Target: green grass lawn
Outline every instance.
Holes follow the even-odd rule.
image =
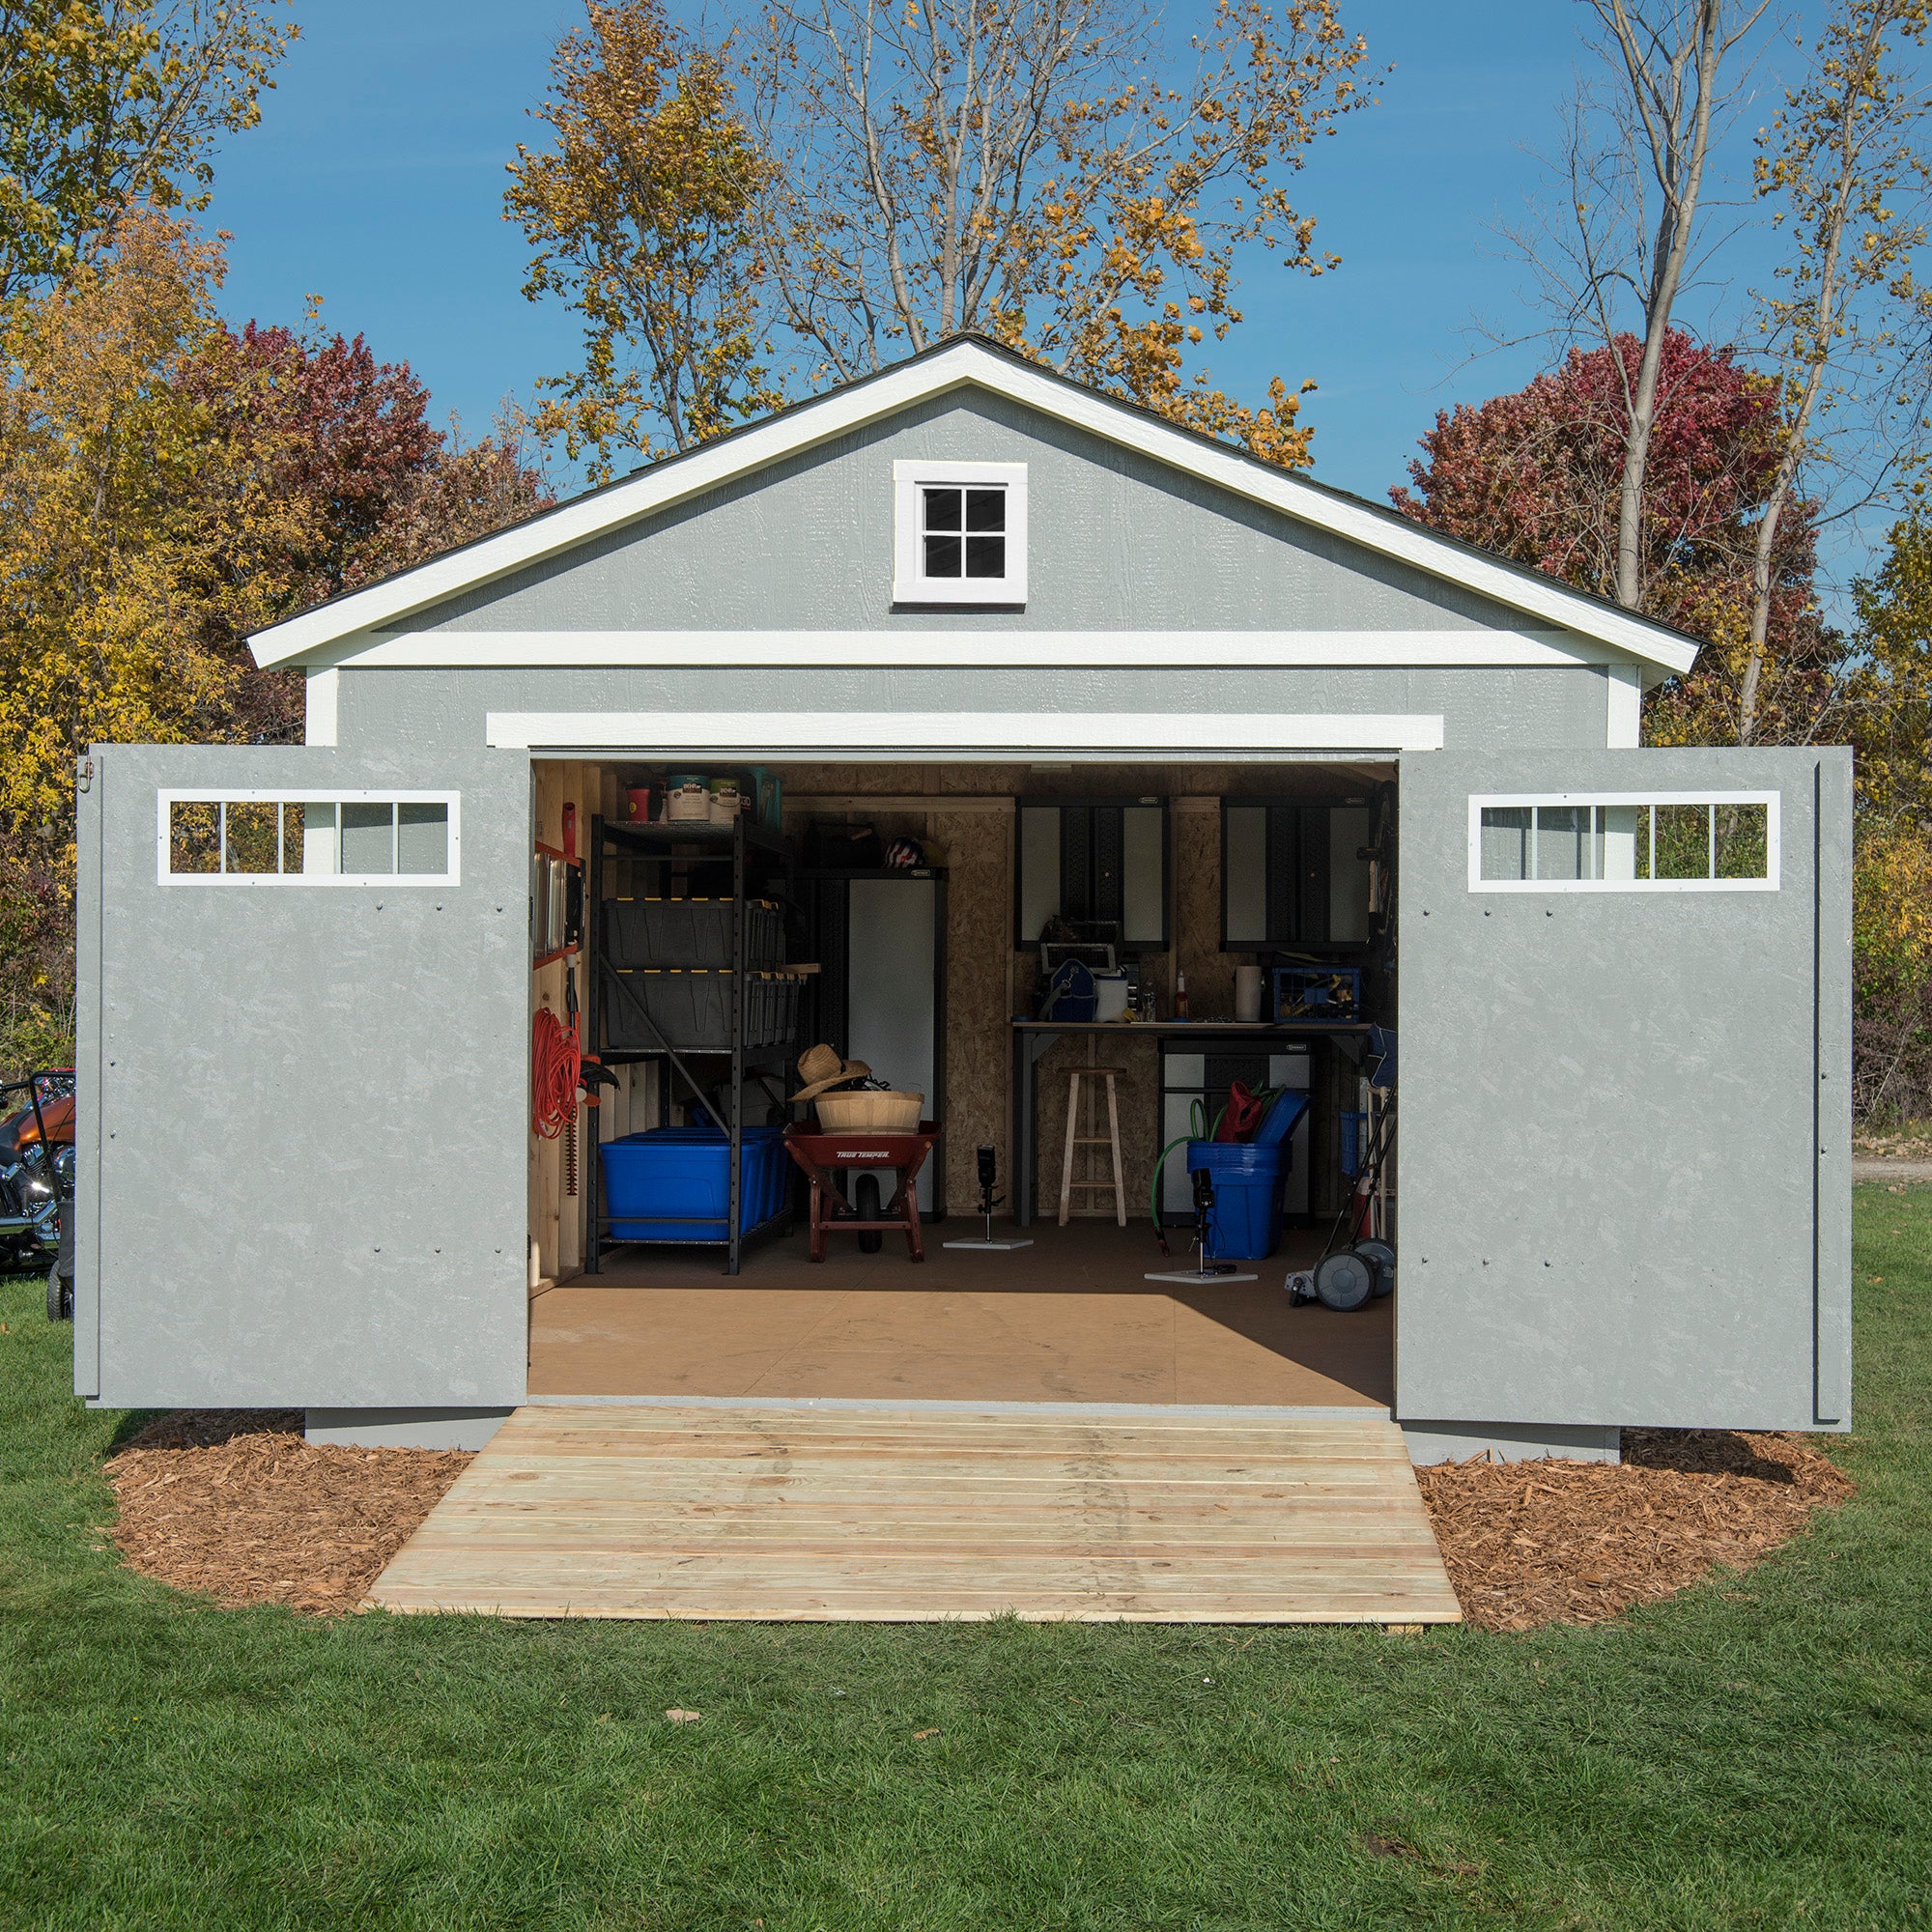
[[[125,1418],[81,1410],[66,1394],[68,1333],[45,1324],[40,1282],[5,1283],[0,1358],[0,1926],[813,1928],[1119,1928],[1580,1927],[1918,1927],[1932,1918],[1932,1190],[1862,1190],[1859,1208],[1859,1433],[1838,1447],[1862,1492],[1771,1562],[1605,1627],[1508,1637],[1454,1629],[1407,1638],[1370,1630],[1212,1631],[1129,1627],[683,1627],[218,1612],[123,1571],[100,1530],[113,1506],[99,1467]],[[669,1706],[701,1711],[700,1723],[667,1724]]]

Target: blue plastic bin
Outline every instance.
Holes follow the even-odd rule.
[[[607,1209],[611,1218],[611,1239],[655,1242],[722,1242],[728,1238],[729,1143],[724,1134],[708,1123],[702,1126],[662,1127],[621,1138],[600,1146]],[[747,1127],[743,1134],[743,1227],[748,1230],[777,1214],[784,1204],[790,1162],[782,1143],[782,1126]]]
[[[1368,1118],[1365,1112],[1346,1109],[1339,1114],[1340,1129],[1340,1165],[1345,1176],[1352,1179],[1360,1174]]]
[[[1187,1150],[1187,1169],[1190,1174],[1205,1168],[1213,1176],[1214,1199],[1208,1217],[1207,1252],[1212,1260],[1262,1260],[1273,1254],[1278,1243],[1281,1218],[1280,1197],[1288,1151],[1285,1144],[1253,1144],[1191,1141]]]

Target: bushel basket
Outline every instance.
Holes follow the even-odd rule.
[[[820,1094],[813,1101],[821,1127],[828,1132],[917,1132],[920,1126],[925,1097],[921,1092],[863,1091]]]

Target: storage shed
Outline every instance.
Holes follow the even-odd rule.
[[[1640,695],[1694,659],[1685,636],[962,337],[283,623],[253,640],[259,663],[306,673],[308,743],[295,748],[96,746],[80,766],[80,1191],[76,1206],[75,1389],[103,1406],[294,1406],[334,1439],[474,1443],[526,1401],[904,1403],[1393,1414],[1418,1461],[1476,1453],[1612,1455],[1626,1426],[1849,1427],[1850,756],[1843,750],[1638,750]],[[794,1110],[796,1056],[816,1041],[923,1095],[939,1140],[919,1184],[927,1260],[835,1233],[826,1262],[809,1260],[799,1179],[759,1151]],[[1156,1161],[1240,1081],[1307,1094],[1278,1201],[1279,1246],[1225,1285],[1147,1281],[1181,1264],[1193,1197],[1179,1157]],[[710,1110],[745,1144],[734,1196],[611,1197],[608,1143],[702,1141]],[[1397,1292],[1350,1313],[1291,1302],[1286,1281],[1368,1213],[1400,1257]],[[533,1131],[532,1037],[546,1013],[606,1065],[593,1109],[571,1094]],[[1149,1017],[1100,1022],[1040,1004],[1056,940],[1094,964]],[[1004,1248],[978,1249],[980,1149],[993,1150]],[[1393,1146],[1362,1201],[1363,1129]]]

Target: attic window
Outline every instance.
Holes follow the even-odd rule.
[[[1024,604],[1026,597],[1027,466],[980,463],[895,463],[895,528],[894,602],[920,605]]]

